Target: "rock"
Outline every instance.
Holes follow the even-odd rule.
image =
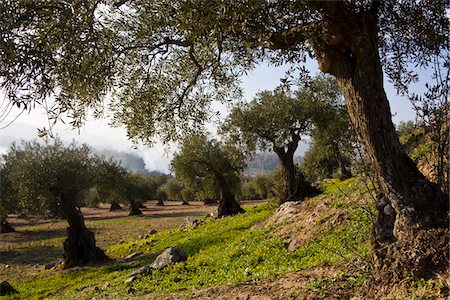
[[[151,268],[156,269],[162,269],[169,265],[171,263],[175,263],[185,261],[187,260],[187,257],[185,253],[179,248],[175,246],[176,247],[171,247],[167,248],[164,252],[160,254],[150,266]]]
[[[45,270],[51,269],[55,267],[58,263],[59,262],[53,262],[46,264],[44,267]]]
[[[192,224],[193,228],[197,228],[200,224],[201,226],[202,221],[196,219],[192,221]]]
[[[152,269],[150,265],[146,265],[148,266],[144,266],[131,273],[130,276],[136,276],[142,274],[147,274],[151,273]]]
[[[4,281],[0,283],[0,296],[8,295],[9,294],[18,293],[18,291],[13,288],[7,281]]]
[[[292,219],[298,212],[300,208],[299,208],[303,203],[302,201],[298,201],[296,202],[286,202],[280,205],[280,206],[276,212],[271,218],[272,222],[271,223],[275,224],[280,223],[286,220]]]
[[[158,232],[154,229],[153,229],[148,233],[151,235],[155,234]]]
[[[212,217],[213,218],[217,218],[218,216],[218,211],[214,211],[209,213],[205,216],[205,219]]]
[[[129,277],[126,281],[125,279],[124,283],[131,283],[135,281],[136,279],[136,277],[134,276]]]

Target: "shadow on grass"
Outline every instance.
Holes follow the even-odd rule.
[[[203,212],[195,212],[197,211],[189,212],[172,212],[153,214],[145,214],[146,210],[141,210],[145,213],[141,215],[131,216],[97,216],[93,216],[85,217],[85,221],[96,221],[111,220],[127,218],[132,217],[150,219],[170,218],[189,217],[203,217],[207,215],[207,213]]]
[[[11,251],[0,251],[0,263],[12,265],[23,265],[46,264],[52,262],[62,257],[62,250],[60,247],[50,246],[36,246],[24,249],[20,249]]]
[[[66,229],[49,229],[27,230],[23,230],[17,229],[15,232],[11,233],[10,234],[15,236],[7,240],[10,243],[18,243],[29,242],[42,241],[50,239],[59,238],[67,236]]]

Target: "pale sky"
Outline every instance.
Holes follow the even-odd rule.
[[[90,118],[86,124],[79,130],[75,129],[71,129],[69,125],[61,124],[57,124],[54,128],[54,132],[60,136],[64,141],[68,141],[75,140],[80,143],[86,143],[100,149],[110,149],[137,153],[144,159],[147,169],[168,172],[168,168],[171,158],[171,154],[166,152],[164,148],[160,143],[151,148],[147,146],[138,146],[137,150],[132,148],[132,143],[127,139],[125,128],[113,128],[108,125],[109,121],[104,119],[98,120]],[[3,129],[0,129],[0,151],[3,152],[7,149],[6,145],[10,139],[24,139],[29,140],[37,137],[37,128],[48,127],[45,112],[36,110],[28,114],[24,113],[15,120],[13,124]],[[252,71],[242,79],[242,84],[245,99],[252,99],[258,91],[267,90],[271,90],[278,86],[288,67],[275,67],[262,65]],[[393,87],[385,80],[385,87],[387,95],[391,105],[391,110],[393,114],[393,119],[396,124],[401,121],[412,120],[415,118],[415,113],[412,109],[410,103],[407,99],[397,96]],[[308,68],[317,73],[317,67],[315,62],[311,62]],[[0,126],[2,127],[6,125],[8,121],[4,121]],[[14,113],[10,115],[9,120],[13,119]]]

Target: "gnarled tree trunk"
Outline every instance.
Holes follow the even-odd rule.
[[[9,223],[5,217],[0,217],[0,233],[5,233],[14,232],[15,230]]]
[[[427,180],[408,156],[400,143],[391,119],[391,114],[388,101],[384,91],[382,70],[378,53],[377,18],[375,14],[355,15],[338,2],[332,11],[323,13],[330,38],[326,42],[317,41],[314,48],[321,70],[335,75],[343,92],[350,117],[366,154],[370,159],[382,192],[377,202],[377,219],[375,224],[372,245],[374,262],[380,279],[384,281],[399,280],[411,275],[422,276],[446,266],[448,262],[448,200],[438,186]]]
[[[129,216],[140,215],[142,215],[143,214],[141,210],[140,209],[140,202],[138,201],[130,201],[130,209]]]
[[[218,217],[234,215],[245,212],[241,207],[239,203],[236,199],[234,194],[231,192],[229,187],[222,175],[216,175],[216,181],[218,185],[220,194],[218,210]]]
[[[282,203],[290,201],[303,201],[307,197],[311,197],[319,194],[321,191],[314,187],[309,183],[301,172],[297,170],[293,158],[296,147],[293,151],[284,151],[284,149],[280,147],[274,147],[274,151],[278,156],[280,160],[282,165],[283,179],[283,190],[282,195],[280,200]]]
[[[66,217],[69,224],[67,231],[67,237],[63,244],[64,250],[63,259],[64,257],[64,268],[69,268],[86,264],[94,261],[108,259],[104,251],[97,247],[96,246],[94,233],[85,227],[83,215],[74,207],[66,213]]]

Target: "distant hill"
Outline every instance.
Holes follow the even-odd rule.
[[[109,149],[104,149],[100,150],[93,148],[93,152],[97,154],[107,156],[105,157],[110,157],[117,162],[121,164],[121,166],[132,172],[148,173],[145,167],[145,163],[142,157],[136,154],[128,152]]]
[[[262,152],[257,154],[256,154],[250,158],[248,158],[246,162],[248,166],[244,169],[244,173],[248,175],[253,175],[259,173],[271,172],[278,167],[280,163],[278,157],[275,153],[271,152]],[[303,156],[298,155],[294,157],[294,163],[299,163],[303,160]]]
[[[129,152],[123,151],[119,151],[111,149],[98,149],[92,146],[91,145],[92,152],[99,155],[103,155],[108,158],[110,157],[114,160],[121,164],[123,167],[132,172],[150,173],[146,168],[145,162],[142,157],[137,154]],[[0,154],[8,151],[10,147],[13,142],[20,144],[22,140],[31,140],[35,139],[34,137],[19,139],[11,135],[0,135]],[[159,174],[160,173],[155,171],[151,173]],[[69,143],[66,140],[65,143]],[[43,140],[38,140],[41,142]]]

